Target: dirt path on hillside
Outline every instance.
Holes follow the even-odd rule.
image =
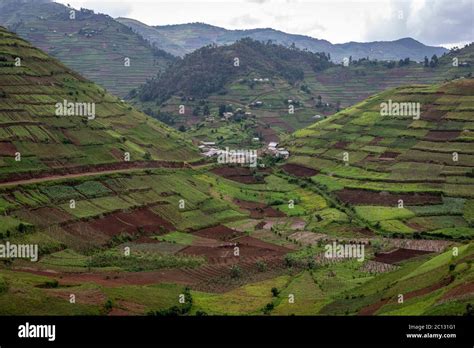
[[[137,171],[142,171],[150,169],[163,168],[172,168],[179,169],[188,167],[191,168],[198,168],[207,165],[206,163],[201,163],[194,165],[187,165],[182,163],[164,162],[160,165],[152,162],[150,165],[144,165],[138,162],[136,167],[109,169],[92,169],[91,171],[87,171],[75,173],[55,174],[41,176],[23,179],[15,179],[3,182],[0,182],[0,187],[5,187],[12,186],[33,184],[57,180],[78,178],[90,176],[132,172]]]
[[[70,174],[60,175],[56,175],[40,178],[27,179],[25,180],[12,181],[4,183],[0,183],[0,187],[4,187],[20,185],[24,185],[44,182],[71,178],[84,177],[105,174],[110,174],[124,172],[138,171],[142,170],[146,170],[146,168],[132,168],[128,169],[122,169],[101,171],[97,171],[86,173]]]

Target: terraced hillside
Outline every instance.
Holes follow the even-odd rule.
[[[294,155],[291,163],[265,168],[201,165],[190,167],[198,158],[192,148],[173,130],[131,108],[8,31],[0,29],[0,97],[2,168],[0,191],[0,311],[3,315],[202,315],[206,314],[251,315],[379,315],[472,314],[473,291],[472,200],[470,155],[472,106],[472,80],[461,80],[439,86],[412,87],[385,93],[397,101],[412,96],[426,101],[420,121],[396,120],[375,127],[378,117],[371,108],[382,94],[298,133],[292,143]],[[378,143],[350,150],[350,166],[339,165],[328,145],[328,154],[316,154],[327,140],[317,138],[317,127],[328,127],[336,147],[350,147],[339,138],[349,135],[353,147],[370,139],[353,132],[383,132]],[[366,151],[373,153],[393,145],[382,157],[395,157],[390,152],[405,152],[406,160],[393,169],[393,184],[379,167],[391,162],[376,157],[369,168],[360,168],[352,161]],[[348,181],[385,191],[376,200],[360,205],[342,201],[339,194],[352,191],[337,188]],[[55,103],[64,99],[96,104],[96,117],[56,115]],[[327,257],[326,248],[334,243],[364,247],[359,257]],[[11,253],[15,246],[23,249],[37,246],[39,254],[20,255]],[[411,164],[421,170],[410,183],[402,182]],[[458,162],[451,165],[441,150],[458,152]],[[384,206],[395,198],[403,198],[406,208]],[[438,155],[430,164],[418,153]],[[122,161],[123,153],[130,152],[131,161]],[[435,228],[415,231],[417,224]],[[414,230],[390,230],[403,225]],[[15,57],[21,57],[21,66],[15,66]],[[324,162],[334,175],[326,175]],[[357,197],[367,198],[357,190]]]
[[[353,61],[347,66],[331,64],[325,55],[316,55],[312,58],[310,53],[245,39],[229,46],[221,47],[207,47],[197,51],[171,67],[165,74],[149,82],[139,89],[131,93],[132,102],[143,111],[181,130],[186,130],[190,136],[203,141],[213,141],[220,145],[236,145],[255,146],[254,137],[266,142],[276,141],[286,134],[309,125],[345,107],[349,107],[373,94],[393,87],[415,83],[438,83],[458,77],[471,75],[474,68],[474,44],[447,54],[431,65],[431,59],[428,64],[405,61],[394,63],[363,60]],[[235,57],[240,58],[242,66],[234,67],[232,63]],[[225,111],[232,112],[233,116],[222,119]],[[458,66],[453,66],[453,58],[457,58]],[[308,58],[313,59],[318,63],[311,63]],[[284,77],[280,71],[287,72]],[[179,76],[188,76],[184,80]]]
[[[104,14],[96,14],[92,11],[86,9],[76,10],[57,3],[46,1],[21,1],[1,0],[0,5],[0,25],[4,26],[15,32],[21,37],[31,42],[37,47],[57,58],[64,64],[104,87],[112,93],[118,96],[125,96],[131,89],[136,87],[166,68],[169,63],[173,61],[174,57],[163,51],[154,48],[140,36],[131,31],[128,27],[121,24]],[[70,17],[73,10],[74,18]]]
[[[54,174],[62,171],[79,172],[97,167],[101,169],[126,168],[145,161],[161,161],[180,162],[198,159],[196,152],[177,132],[135,110],[93,83],[83,78],[21,39],[2,28],[0,34],[0,180],[5,181],[14,176],[21,178],[35,177],[44,173]],[[72,103],[72,109],[61,110],[56,106],[63,106],[65,102]]]
[[[263,43],[249,39],[244,39],[232,45],[221,47],[205,47],[189,55],[175,64],[163,74],[130,94],[133,103],[149,114],[177,127],[184,126],[190,136],[203,140],[215,140],[229,144],[251,144],[254,137],[263,138],[267,140],[278,139],[278,132],[291,132],[314,122],[316,114],[328,114],[336,110],[336,105],[327,105],[319,99],[316,91],[308,89],[304,82],[307,74],[316,74],[332,65],[325,54],[315,54],[268,43]],[[180,76],[188,77],[183,80]]]
[[[328,191],[342,203],[351,207],[359,217],[381,231],[402,236],[422,236],[471,239],[474,235],[472,212],[474,194],[473,177],[474,159],[473,128],[474,112],[473,105],[474,79],[459,79],[445,84],[401,87],[378,94],[321,122],[295,133],[288,143],[292,154],[290,162],[306,166],[319,172],[311,178],[314,183]],[[402,103],[419,103],[421,114],[382,116],[384,103]]]

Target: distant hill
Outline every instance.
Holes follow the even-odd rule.
[[[427,46],[411,38],[405,38],[393,41],[384,41],[360,43],[352,42],[341,44],[333,44],[328,41],[314,38],[308,36],[292,34],[269,28],[262,28],[246,30],[230,30],[202,23],[193,23],[176,25],[156,26],[149,26],[136,20],[125,18],[117,18],[116,20],[128,26],[161,49],[177,55],[182,56],[208,44],[228,45],[242,38],[247,37],[264,42],[271,40],[276,43],[288,46],[294,45],[301,49],[306,49],[313,52],[322,52],[329,53],[333,61],[339,62],[351,55],[353,59],[366,58],[382,60],[398,60],[408,57],[412,60],[421,61],[426,56],[430,57],[435,54],[439,56],[448,51],[447,49],[440,47]]]
[[[167,67],[174,59],[170,54],[155,48],[148,42],[125,26],[117,22],[107,15],[97,14],[90,10],[83,9],[74,11],[75,18],[71,20],[71,13],[73,9],[57,3],[46,1],[26,1],[0,0],[0,24],[8,28],[60,60],[66,65],[106,88],[115,95],[124,96],[133,88],[138,86],[154,75]],[[126,58],[130,59],[130,63],[127,67]]]
[[[407,64],[397,62],[389,64],[385,62],[378,62],[363,60],[353,60],[349,66],[337,65],[312,76],[307,82],[311,89],[317,90],[324,100],[330,103],[340,102],[342,107],[350,106],[374,94],[387,89],[399,86],[421,83],[426,84],[438,83],[455,78],[472,75],[474,71],[474,45],[470,44],[463,48],[451,51],[438,59],[436,64],[431,65],[431,56],[427,67],[423,63],[417,64],[411,61]],[[452,59],[457,59],[459,64],[454,67]]]
[[[314,71],[320,71],[332,65],[324,54],[318,54],[292,49],[288,49],[282,46],[273,44],[266,44],[246,38],[239,41],[229,46],[206,46],[188,55],[184,59],[177,62],[154,80],[149,82],[140,89],[139,97],[142,101],[155,100],[162,102],[177,93],[185,97],[204,98],[215,92],[224,92],[225,85],[234,79],[245,77],[252,73],[262,76],[277,76],[284,79],[291,84],[304,79],[304,67],[309,68]]]
[[[225,46],[207,46],[187,55],[158,77],[149,81],[130,95],[132,102],[147,113],[177,128],[184,126],[190,134],[201,140],[214,140],[222,145],[229,141],[248,144],[252,138],[262,138],[265,142],[276,141],[284,134],[309,125],[313,122],[341,109],[355,104],[375,93],[394,87],[416,83],[438,83],[458,77],[472,75],[474,67],[473,45],[448,53],[435,61],[430,59],[427,65],[411,61],[385,62],[362,59],[350,61],[349,66],[331,63],[327,56],[273,44],[264,43],[247,38]],[[222,116],[222,109],[232,112],[239,109],[253,117],[237,117],[223,122],[203,123],[206,118],[211,120]],[[239,56],[240,67],[234,67],[232,60]],[[459,66],[453,66],[453,58],[458,58]],[[179,105],[185,106],[183,113],[179,113]],[[289,113],[290,103],[294,108],[294,114]]]
[[[95,84],[87,80],[20,38],[0,27],[0,180],[3,181],[10,177],[24,178],[48,175],[58,172],[73,172],[93,171],[97,169],[131,167],[136,163],[146,162],[150,160],[180,162],[198,159],[198,155],[191,145],[182,139],[181,135],[159,122],[139,112]],[[130,156],[128,162],[125,158],[127,152]]]
[[[248,144],[253,137],[266,141],[278,140],[277,132],[289,132],[310,124],[317,113],[326,114],[333,112],[337,105],[323,105],[316,92],[309,89],[305,84],[306,78],[334,66],[324,54],[314,53],[245,38],[227,46],[207,46],[197,50],[175,63],[163,73],[130,94],[131,101],[145,112],[169,124],[186,129],[197,126],[190,134],[202,140],[220,138],[219,142],[231,141],[235,143]],[[211,124],[203,125],[205,119],[210,119]],[[246,131],[239,131],[234,127],[243,127]],[[229,119],[222,122],[218,120],[225,116]]]

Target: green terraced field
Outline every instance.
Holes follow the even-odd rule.
[[[472,79],[459,79],[452,82],[428,87],[423,85],[397,88],[374,96],[321,122],[296,133],[288,142],[292,155],[289,161],[319,170],[320,174],[313,176],[312,181],[345,203],[355,206],[354,211],[359,217],[384,231],[395,233],[429,232],[439,230],[438,234],[452,237],[457,235],[472,239],[474,231],[469,219],[463,218],[463,211],[469,212],[470,199],[474,193],[471,182],[474,165],[470,151],[473,142],[463,135],[471,133],[474,108],[462,108],[462,100],[471,101],[474,85]],[[404,116],[380,116],[381,104],[389,100],[402,102],[408,100],[421,103],[420,121]],[[464,113],[463,121],[453,121],[447,117],[446,106]],[[371,111],[371,121],[360,128],[360,120],[365,118],[367,111]],[[395,197],[388,206],[379,206],[385,195]],[[414,200],[406,206],[400,205],[396,197]],[[416,202],[422,195],[432,195],[431,200]],[[341,124],[341,128],[333,129],[333,124]],[[317,144],[311,154],[311,143]],[[441,196],[443,202],[437,202],[436,196]],[[449,228],[462,228],[462,232],[458,230],[449,230]],[[444,216],[453,214],[458,216]]]

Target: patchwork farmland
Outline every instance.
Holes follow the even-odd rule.
[[[2,257],[0,267],[0,313],[7,315],[352,315],[464,315],[472,308],[473,211],[472,170],[472,79],[460,79],[443,84],[402,87],[386,91],[297,132],[285,141],[292,154],[287,162],[256,168],[221,166],[203,160],[183,134],[135,110],[2,27],[0,31],[0,245],[38,244],[39,257],[36,263],[26,258]],[[394,101],[420,101],[422,106],[420,120],[380,115],[379,104],[389,98]],[[95,118],[56,115],[55,104],[64,100],[95,104]],[[327,245],[364,246],[360,259],[341,256],[326,257]],[[18,56],[22,64],[14,65]]]
[[[293,155],[289,162],[315,169],[319,173],[311,178],[312,182],[327,191],[341,203],[350,207],[358,217],[388,234],[417,236],[422,235],[449,238],[472,238],[473,233],[470,209],[473,197],[472,176],[474,165],[472,151],[472,94],[474,86],[471,79],[462,79],[448,83],[428,86],[401,87],[372,97],[333,116],[329,119],[297,132],[289,144]],[[419,119],[407,116],[380,116],[381,104],[390,99],[395,102],[415,101],[421,103],[421,113]]]

